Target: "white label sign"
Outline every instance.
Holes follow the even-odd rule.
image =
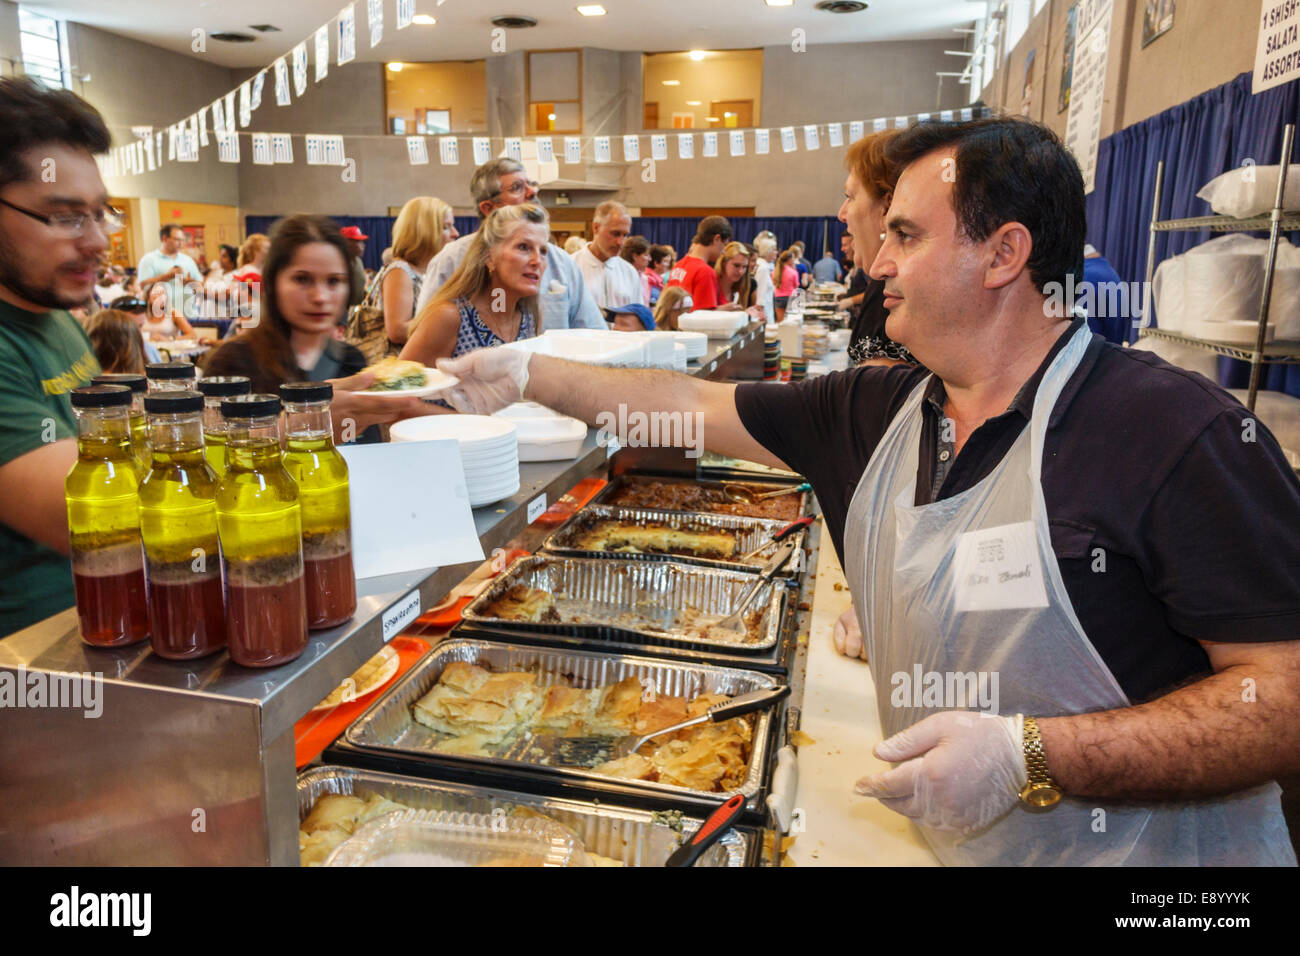
[[[458,141],[456,137],[452,136],[448,136],[439,138],[440,159],[442,164],[447,165],[457,165],[459,161],[458,154]]]
[[[679,158],[685,160],[694,158],[694,141],[693,134],[687,133],[677,134]]]
[[[769,153],[770,149],[770,143],[769,130],[765,128],[761,129],[755,129],[754,133],[755,139],[755,153],[758,155],[765,155]]]
[[[223,101],[219,99],[212,103],[211,107],[213,119],[213,133],[224,133],[226,130],[226,126]]]
[[[651,137],[651,145],[652,159],[656,161],[664,161],[668,159],[667,138],[666,134],[653,134]]]
[[[489,137],[474,137],[472,142],[475,165],[482,165],[491,160],[491,143]]]
[[[270,165],[274,163],[270,139],[270,134],[266,133],[251,133],[253,155],[252,160],[255,165]]]
[[[709,158],[716,157],[718,153],[717,148],[717,131],[709,131],[702,134],[703,146],[702,155]]]
[[[899,129],[905,129],[908,125],[908,116],[896,116],[894,119],[894,128]]]
[[[338,22],[337,49],[337,63],[341,66],[354,59],[356,52],[356,38],[355,5],[351,3],[340,11]]]
[[[540,164],[549,164],[555,162],[553,140],[549,137],[537,137],[536,142],[537,156]]]
[[[828,143],[831,148],[839,148],[843,146],[843,128],[841,123],[828,124]]]
[[[864,121],[851,121],[849,127],[849,138],[850,142],[855,142],[860,139],[865,135],[865,125]]]
[[[624,160],[627,162],[637,162],[640,160],[639,139],[638,135],[623,135],[623,148]]]
[[[274,162],[278,164],[293,164],[293,157],[292,138],[290,134],[278,133],[271,135],[272,150]]]
[[[608,163],[612,160],[611,139],[609,136],[598,136],[594,138],[594,149],[595,161],[598,163]]]
[[[385,643],[390,641],[419,617],[421,608],[420,594],[417,588],[397,602],[384,612],[382,619],[382,636]]]
[[[1261,14],[1251,91],[1256,94],[1283,84],[1300,77],[1300,4],[1292,0],[1264,0]]]
[[[409,160],[411,165],[427,165],[429,161],[426,142],[424,136],[407,136],[406,140],[408,151]]]
[[[527,521],[530,525],[537,520],[547,509],[547,495],[541,494],[528,503],[527,510]]]
[[[956,611],[979,611],[1047,607],[1047,601],[1034,521],[1026,521],[962,534],[958,540],[952,569],[956,579]]]
[[[745,155],[745,139],[743,131],[737,130],[729,134],[731,156],[741,156]]]
[[[581,139],[577,136],[567,136],[564,138],[565,150],[565,162],[570,164],[579,163],[581,160]]]
[[[328,74],[329,58],[329,26],[323,26],[316,31],[315,38],[315,65],[314,80],[318,83],[325,79]]]
[[[781,143],[784,152],[791,152],[797,150],[797,144],[794,127],[784,127],[780,129]]]
[[[815,125],[804,125],[805,149],[810,151],[819,149],[820,144],[818,127]]]
[[[885,118],[877,118],[873,120],[873,132],[879,132],[884,131],[887,127],[888,120]]]

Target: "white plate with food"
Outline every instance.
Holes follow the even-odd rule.
[[[375,373],[375,381],[364,393],[368,395],[388,396],[398,398],[426,397],[445,391],[458,384],[459,379],[432,367],[426,367],[419,363],[390,357],[364,370]]]
[[[326,699],[311,710],[316,711],[331,709],[342,703],[353,702],[378,689],[396,674],[400,661],[397,651],[386,645],[381,651],[369,660],[351,676],[335,688]]]

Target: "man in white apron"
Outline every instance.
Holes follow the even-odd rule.
[[[1051,131],[1023,120],[914,126],[889,147],[899,173],[884,245],[869,273],[884,282],[889,336],[905,345],[927,369],[862,367],[793,386],[723,385],[664,373],[590,369],[552,359],[481,351],[445,366],[462,380],[451,401],[463,411],[488,412],[522,396],[591,422],[618,397],[620,422],[661,411],[700,412],[705,446],[726,455],[793,467],[812,481],[853,594],[886,737],[874,751],[895,768],[859,781],[857,789],[914,820],[941,862],[990,865],[1295,865],[1275,779],[1300,772],[1300,489],[1272,435],[1207,380],[1094,338],[1055,293],[1082,264],[1085,201],[1078,167]],[[912,677],[910,693],[899,693],[899,676]]]

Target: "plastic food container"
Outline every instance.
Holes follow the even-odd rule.
[[[747,325],[751,318],[744,312],[697,311],[679,316],[678,321],[679,328],[686,331],[704,332],[710,339],[722,339],[729,338]]]
[[[474,867],[481,866],[512,867],[549,867],[592,866],[586,851],[571,831],[553,821],[450,811],[408,810],[388,814],[364,825],[333,852],[325,865],[335,867]]]
[[[588,429],[586,424],[577,419],[561,415],[536,403],[517,403],[496,413],[496,417],[507,419],[516,426],[518,438],[518,461],[523,462],[535,462],[573,459],[580,454]]]
[[[539,337],[508,343],[500,347],[532,352],[600,366],[639,367],[644,366],[644,346],[639,340],[621,333],[603,332],[597,330],[552,330]]]

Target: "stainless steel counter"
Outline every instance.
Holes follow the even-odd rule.
[[[306,653],[290,664],[261,671],[238,666],[224,653],[194,662],[169,662],[154,656],[146,643],[118,650],[88,648],[81,640],[72,608],[0,641],[0,680],[17,689],[24,706],[0,706],[0,864],[297,864],[293,725],[385,643],[384,621],[418,594],[421,609],[433,606],[476,566],[465,564],[359,580],[357,614],[344,626],[312,634]],[[607,455],[592,428],[575,460],[521,465],[521,489],[508,500],[475,511],[474,520],[486,554],[520,535],[538,514],[583,478],[606,471]],[[709,351],[689,373],[715,379],[761,377],[763,326],[753,325],[726,342],[711,341]],[[59,675],[87,675],[94,694],[93,706],[52,706],[49,691],[67,683]]]

